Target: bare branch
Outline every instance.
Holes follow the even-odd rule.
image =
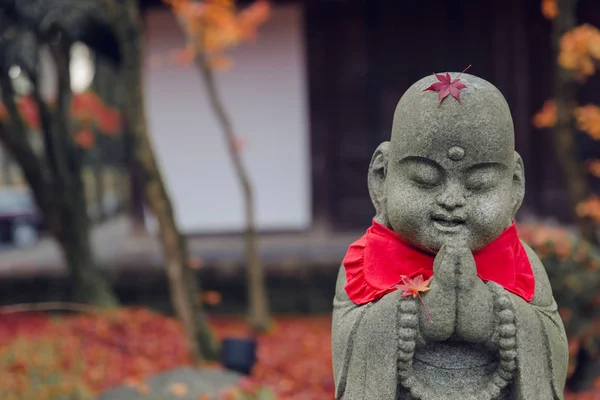
[[[55,135],[53,135],[52,115],[47,105],[40,95],[38,83],[36,79],[31,79],[33,86],[33,96],[37,106],[40,117],[41,129],[45,152],[45,158],[47,159],[48,165],[52,173],[56,175],[60,173],[60,166],[57,154],[57,145]]]
[[[50,204],[48,200],[49,182],[44,163],[36,154],[28,138],[28,131],[21,117],[14,99],[14,93],[11,80],[8,76],[3,76],[0,80],[0,85],[3,101],[9,113],[8,126],[0,125],[0,140],[5,147],[10,152],[21,167],[24,175],[29,184],[38,205],[44,211],[49,210]]]
[[[79,173],[80,166],[79,159],[79,153],[72,140],[70,133],[70,120],[69,116],[72,96],[71,87],[71,78],[69,66],[70,60],[69,52],[71,44],[63,38],[55,45],[50,45],[50,51],[57,70],[58,82],[58,92],[57,107],[55,115],[55,140],[58,160],[62,178],[62,182],[69,182],[69,173]]]

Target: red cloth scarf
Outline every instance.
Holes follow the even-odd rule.
[[[390,229],[374,221],[372,225],[361,238],[351,245],[343,261],[346,273],[347,282],[345,289],[350,299],[359,305],[377,300],[386,294],[397,290],[394,286],[399,283],[403,275],[412,278],[422,274],[426,280],[433,275],[434,256],[415,248]],[[478,275],[484,281],[493,281],[529,302],[532,300],[535,287],[535,278],[526,252],[518,236],[516,224],[512,223],[498,238],[483,249],[473,253]]]

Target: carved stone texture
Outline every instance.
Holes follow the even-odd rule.
[[[424,90],[437,81],[432,75],[413,84],[402,97],[395,112],[391,140],[381,144],[374,154],[369,170],[369,189],[376,211],[375,222],[389,228],[417,250],[434,256],[433,280],[422,298],[401,297],[397,290],[365,304],[355,304],[346,291],[347,276],[344,265],[340,268],[334,301],[333,330],[333,360],[337,399],[352,400],[479,400],[508,399],[541,400],[562,399],[567,371],[568,353],[566,336],[545,270],[537,255],[526,245],[516,240],[534,275],[535,288],[529,301],[495,282],[480,279],[473,255],[495,241],[513,222],[524,196],[524,165],[514,146],[514,129],[509,107],[499,90],[487,81],[465,73],[459,78],[466,87],[460,90],[461,103],[449,96],[439,105],[438,95]],[[450,73],[454,80],[459,74]]]

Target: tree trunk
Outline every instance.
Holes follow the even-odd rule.
[[[81,181],[81,177],[73,174],[73,178],[62,179],[49,168],[45,161],[49,157],[46,152],[44,160],[36,154],[28,139],[28,133],[16,106],[10,78],[2,77],[2,96],[10,116],[7,126],[0,130],[0,139],[5,147],[9,151],[21,168],[48,228],[55,237],[61,248],[64,258],[74,282],[74,296],[75,300],[100,306],[113,306],[118,303],[107,282],[95,266],[89,238],[89,220],[87,216]],[[52,123],[47,109],[43,103],[40,112],[46,119],[46,126],[51,127]],[[66,122],[55,124],[56,129],[65,128]],[[59,165],[60,160],[54,160],[54,166]],[[46,132],[48,137],[53,132]]]
[[[52,197],[55,196],[49,185],[49,171],[36,154],[27,137],[28,132],[26,126],[21,118],[15,102],[11,79],[7,76],[2,76],[0,82],[3,102],[7,109],[9,116],[7,123],[0,130],[0,140],[5,148],[14,158],[20,167],[34,197],[38,206],[43,213],[46,224],[51,225],[59,224],[59,221],[55,221],[56,215],[51,213],[52,201]]]
[[[254,196],[252,186],[247,172],[240,155],[239,145],[231,123],[217,89],[212,69],[207,63],[201,49],[196,49],[198,57],[196,62],[200,70],[206,86],[210,103],[220,124],[227,143],[230,157],[244,196],[246,225],[245,234],[245,244],[247,268],[249,315],[251,327],[256,332],[265,332],[271,325],[264,270],[259,254],[258,244],[258,237],[255,225],[254,207]]]
[[[218,356],[218,344],[207,322],[201,299],[201,293],[196,275],[190,266],[189,253],[186,240],[180,233],[175,220],[171,202],[161,176],[147,131],[143,90],[143,61],[141,26],[137,0],[126,0],[123,18],[117,25],[120,30],[124,57],[123,84],[127,86],[126,94],[127,98],[126,114],[128,125],[134,140],[134,156],[140,170],[147,202],[159,222],[159,234],[163,249],[173,306],[184,327],[191,352],[198,361],[203,358],[215,360]]]
[[[58,78],[58,100],[51,133],[58,149],[56,156],[60,158],[54,161],[59,168],[60,173],[53,175],[52,185],[56,194],[55,212],[59,214],[60,226],[50,227],[61,245],[74,285],[74,300],[106,307],[116,306],[118,302],[107,280],[99,270],[94,258],[91,243],[91,223],[88,212],[82,175],[80,150],[75,146],[72,139],[69,115],[72,96],[70,82],[69,59],[70,43],[61,41],[56,45],[50,46],[52,56],[56,67]],[[44,101],[38,101],[38,107],[45,107]]]
[[[64,194],[57,205],[60,222],[62,226],[58,232],[54,232],[61,246],[73,283],[73,296],[75,301],[106,307],[117,306],[118,302],[113,294],[108,281],[102,273],[95,262],[90,239],[90,219],[87,212],[82,180],[74,174],[72,184],[61,188]]]
[[[139,167],[135,161],[133,154],[134,150],[134,141],[131,132],[131,128],[126,118],[124,118],[124,135],[123,139],[125,150],[127,178],[129,188],[127,200],[127,208],[132,226],[132,231],[134,235],[141,235],[147,232],[145,221],[144,208],[144,196],[143,185],[139,171]]]
[[[102,148],[96,148],[92,157],[92,163],[91,161],[93,172],[95,189],[94,190],[96,207],[97,215],[96,213],[97,223],[103,222],[108,217],[104,206],[106,197],[104,181],[104,171],[102,158],[103,150]]]
[[[12,174],[12,157],[7,151],[3,150],[2,153],[2,176],[3,174],[2,185],[9,186],[13,185],[14,181]]]
[[[563,175],[563,180],[573,214],[581,233],[584,238],[594,244],[598,245],[598,240],[595,223],[592,218],[579,216],[576,212],[577,205],[586,199],[590,193],[585,172],[579,159],[576,142],[576,123],[573,111],[577,102],[576,92],[577,84],[571,72],[562,68],[558,64],[558,59],[560,52],[560,40],[565,33],[576,26],[576,18],[577,0],[558,0],[558,6],[559,12],[553,23],[552,41],[553,45],[555,66],[554,93],[557,109],[557,120],[553,132],[553,142],[556,156]]]
[[[104,206],[106,200],[107,190],[105,182],[106,165],[111,165],[115,162],[115,158],[112,153],[115,149],[112,142],[108,146],[102,140],[98,140],[96,146],[90,155],[90,162],[94,177],[95,197],[95,202],[97,205],[97,222],[103,222],[109,217],[108,211]],[[115,84],[118,79],[118,71],[109,61],[95,55],[94,60],[95,71],[93,80],[91,85],[92,89],[101,100],[107,105],[121,109],[123,104],[117,104],[117,94],[120,88]],[[122,136],[112,138],[111,142],[119,141],[123,142]],[[112,194],[118,197],[122,194],[116,189]]]

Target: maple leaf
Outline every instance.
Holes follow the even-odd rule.
[[[403,275],[401,278],[403,283],[396,285],[396,289],[403,291],[401,297],[407,297],[411,295],[415,297],[419,296],[419,293],[428,291],[431,288],[427,287],[433,278],[433,277],[428,278],[430,279],[425,280],[423,275],[418,275],[413,279]]]
[[[460,82],[460,75],[468,70],[471,66],[470,64],[466,69],[461,72],[453,81],[448,72],[444,75],[440,74],[433,74],[439,81],[434,83],[425,89],[423,91],[433,91],[438,92],[438,106],[448,95],[452,95],[461,104],[460,95],[460,90],[466,88],[467,86]]]
[[[433,278],[433,276],[426,280],[425,280],[423,275],[417,275],[414,279],[404,275],[401,278],[401,283],[395,286],[397,289],[402,291],[401,297],[407,297],[412,295],[414,299],[414,297],[418,297],[423,305],[426,313],[431,324],[433,322],[431,318],[427,308],[420,294],[422,292],[430,291],[429,284]]]

